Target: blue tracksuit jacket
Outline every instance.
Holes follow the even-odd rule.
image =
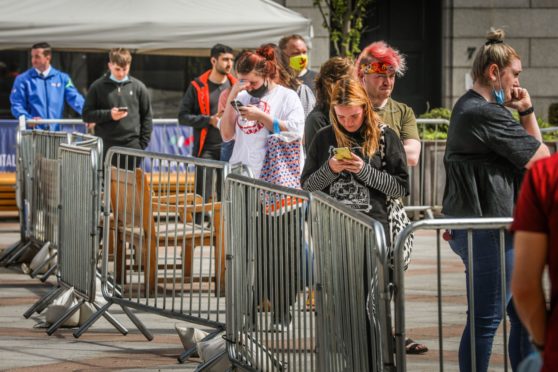
[[[74,86],[69,76],[62,72],[52,67],[48,76],[42,78],[33,67],[16,77],[10,96],[11,110],[13,117],[18,118],[22,115],[29,119],[36,117],[47,119],[57,119],[62,118],[65,102],[77,112],[81,115],[84,103],[84,99]],[[40,125],[36,127],[42,129],[59,130],[59,124],[54,124],[50,125]]]

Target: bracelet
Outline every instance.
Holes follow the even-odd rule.
[[[518,111],[519,116],[526,116],[534,112],[534,107],[532,106],[530,107],[524,111]]]
[[[280,133],[280,131],[279,120],[277,118],[273,118],[273,134]]]

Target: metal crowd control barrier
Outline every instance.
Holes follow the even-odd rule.
[[[449,121],[445,119],[417,119],[417,123],[421,140],[421,152],[418,165],[409,168],[410,194],[406,199],[404,203],[408,212],[423,212],[427,217],[432,218],[434,213],[441,209],[441,204],[443,193],[445,178],[445,174],[443,164],[443,157],[445,149],[445,139],[438,139],[441,132],[440,128],[449,126]]]
[[[85,326],[89,326],[114,303],[123,306],[211,327],[215,329],[206,339],[212,338],[224,329],[224,251],[220,197],[224,178],[230,171],[227,163],[202,159],[181,157],[123,148],[113,147],[106,154],[104,175],[105,195],[103,229],[103,251],[102,292],[108,304],[97,312]],[[149,173],[140,168],[146,160],[158,165],[158,171]],[[183,361],[194,352],[194,347],[181,355],[178,360]],[[146,329],[140,324],[140,329]]]
[[[19,212],[20,230],[20,240],[7,248],[0,257],[0,263],[7,265],[12,262],[11,258],[16,254],[18,258],[31,244],[30,237],[30,200],[32,193],[32,167],[34,155],[33,154],[33,142],[32,131],[18,131],[16,137],[16,204]]]
[[[318,371],[383,371],[394,370],[394,345],[391,327],[389,281],[387,266],[387,252],[384,231],[380,223],[341,204],[327,195],[320,192],[311,194],[312,241],[316,258],[316,268],[318,359]]]
[[[59,186],[59,163],[57,159],[58,149],[61,143],[68,143],[70,139],[70,133],[50,132],[35,130],[32,133],[32,158],[29,164],[29,171],[31,175],[29,184],[30,188],[25,188],[26,194],[28,190],[30,195],[25,195],[29,210],[24,213],[25,218],[29,218],[29,236],[30,244],[23,246],[6,261],[6,265],[12,264],[25,252],[27,247],[49,247],[52,260],[56,255],[56,250],[58,246],[58,210],[59,196],[58,192]],[[54,264],[42,277],[43,282],[57,268]],[[39,268],[30,274],[33,278],[37,273]]]
[[[316,371],[316,323],[311,295],[313,291],[312,264],[312,253],[306,245],[308,233],[305,220],[309,197],[307,192],[281,187],[232,173],[226,180],[226,198],[227,288],[227,349],[229,358],[234,365],[251,370],[273,370]]]
[[[40,124],[57,123],[61,124],[63,128],[75,130],[77,126],[85,126],[80,119],[51,119],[29,120],[22,117],[18,120],[9,120],[10,124],[19,122],[19,129],[16,136],[16,202],[18,207],[20,219],[20,240],[10,247],[6,249],[0,258],[0,262],[7,266],[13,263],[22,256],[27,249],[37,244],[43,245],[34,233],[32,222],[33,213],[39,211],[31,209],[34,205],[32,201],[34,195],[38,196],[37,191],[38,185],[35,181],[36,177],[35,169],[40,168],[39,162],[35,157],[35,153],[36,139],[33,134],[33,130],[25,130],[27,123],[34,124]],[[43,173],[46,171],[51,181],[55,180],[52,173],[48,168],[47,162],[43,162]],[[40,197],[36,201],[44,206],[45,197]],[[48,233],[51,237],[55,236],[54,231],[50,230]],[[39,151],[39,156],[46,157],[41,152],[42,147]],[[42,217],[46,211],[41,209],[40,213]],[[44,185],[43,190],[47,185],[54,186],[51,182]],[[46,232],[47,227],[42,225],[42,230]],[[45,275],[42,279],[46,279],[49,275]],[[51,155],[46,155],[47,159]],[[55,201],[51,198],[50,202]],[[51,270],[55,269],[54,265]],[[55,148],[57,144],[53,144]]]
[[[415,222],[406,227],[396,239],[394,246],[395,265],[394,274],[395,296],[395,325],[396,359],[397,370],[406,371],[405,332],[405,289],[403,263],[403,246],[410,234],[418,230],[435,230],[437,234],[437,281],[439,357],[440,371],[444,370],[442,290],[441,271],[440,230],[467,230],[468,260],[469,272],[473,273],[473,230],[495,229],[500,231],[499,247],[500,267],[500,271],[502,287],[502,296],[503,319],[505,320],[507,302],[506,298],[505,241],[505,232],[513,220],[509,218],[469,218],[465,219],[447,219],[425,220]],[[469,311],[471,350],[475,350],[475,326],[474,311]],[[507,358],[507,322],[503,320],[504,369],[508,371]],[[469,299],[470,309],[475,309],[473,279],[473,275],[469,275],[467,285],[469,289]],[[471,362],[472,370],[476,372],[476,354],[471,352]]]

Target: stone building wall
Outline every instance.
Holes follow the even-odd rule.
[[[491,26],[504,29],[506,33],[506,42],[515,48],[521,56],[523,71],[520,77],[520,82],[523,87],[527,88],[533,100],[537,116],[548,117],[548,105],[558,101],[558,22],[558,1],[554,0],[444,0],[443,23],[443,64],[444,68],[443,87],[444,106],[449,107],[466,91],[466,75],[470,70],[477,48],[483,45],[486,33]]]

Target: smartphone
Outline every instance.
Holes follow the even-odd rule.
[[[243,106],[242,102],[241,102],[237,100],[233,100],[235,101],[231,101],[231,105],[237,109],[242,106]]]
[[[128,110],[128,108],[126,107],[119,107],[116,109],[120,112],[127,112]]]
[[[339,148],[333,148],[334,158],[338,160],[342,160],[346,159],[348,160],[352,159],[352,157],[350,149],[347,147],[343,147]]]

